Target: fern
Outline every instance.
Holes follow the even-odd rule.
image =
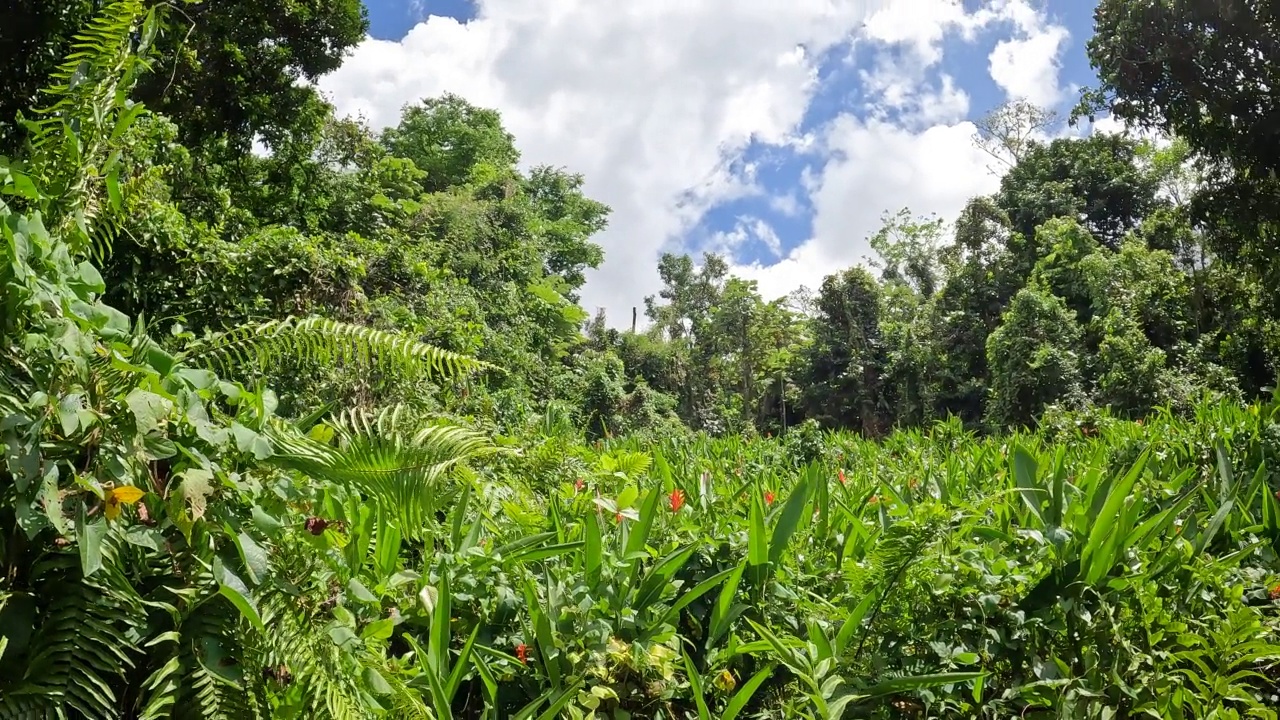
[[[404,409],[396,406],[375,415],[348,411],[324,426],[332,432],[337,443],[333,445],[302,435],[283,423],[274,424],[270,436],[276,448],[274,463],[310,476],[357,489],[398,512],[402,533],[417,538],[437,504],[441,489],[440,480],[449,469],[468,460],[500,451],[485,435],[465,428],[448,425],[430,425],[415,428],[406,420]]]
[[[100,257],[109,246],[118,226],[102,210],[101,196],[105,185],[108,207],[118,212],[121,208],[119,192],[120,153],[113,148],[144,109],[126,100],[140,72],[148,68],[147,58],[161,22],[156,6],[148,10],[142,0],[118,0],[106,4],[98,14],[72,41],[72,51],[54,73],[49,86],[42,91],[51,104],[36,110],[32,119],[23,119],[33,160],[30,164],[40,174],[45,196],[53,202],[47,214],[60,219],[59,231],[80,230],[79,236],[90,241],[91,247],[72,246],[73,252],[95,251]],[[67,238],[76,237],[74,232],[59,232]]]
[[[290,318],[238,327],[193,344],[182,357],[185,361],[210,367],[226,375],[246,367],[266,368],[283,358],[296,358],[318,364],[353,364],[363,367],[380,366],[403,370],[424,368],[440,376],[450,377],[481,370],[499,370],[496,366],[394,334],[366,327],[318,317]]]
[[[154,599],[149,604],[166,610],[173,620],[170,628],[146,643],[147,655],[153,669],[140,686],[139,719],[180,718],[251,718],[264,716],[264,703],[259,693],[248,692],[255,686],[243,680],[253,672],[247,669],[235,649],[242,647],[240,634],[241,616],[217,591],[217,586],[208,570],[203,568],[192,574],[191,585],[161,588],[172,597],[166,600]]]
[[[42,621],[30,641],[31,653],[24,676],[15,686],[0,692],[0,718],[65,717],[68,709],[90,719],[117,716],[118,692],[135,660],[130,652],[138,629],[146,624],[146,612],[142,601],[119,568],[119,538],[111,534],[103,541],[104,567],[91,578],[81,577],[79,559],[67,552],[51,555],[31,569],[37,594],[46,604],[42,609]]]

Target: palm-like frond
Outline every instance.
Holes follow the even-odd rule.
[[[91,578],[82,578],[78,556],[69,552],[50,555],[32,568],[38,594],[49,603],[41,611],[42,621],[30,640],[31,652],[24,677],[0,691],[0,718],[66,717],[68,709],[86,718],[116,717],[119,699],[116,693],[135,661],[131,653],[137,629],[145,625],[146,615],[143,602],[117,567],[120,538],[109,534],[103,542],[103,568]]]
[[[302,717],[351,718],[360,719],[378,716],[373,703],[411,709],[408,714],[393,717],[413,716],[412,707],[423,707],[420,695],[400,682],[376,646],[352,635],[338,642],[341,635],[330,634],[336,627],[332,613],[298,596],[296,587],[284,582],[265,587],[258,600],[264,623],[272,629],[268,634],[256,633],[242,638],[254,665],[264,671],[245,678],[248,685],[276,685],[277,690],[289,689],[292,707]],[[287,542],[276,548],[275,559],[282,577],[300,580],[305,588],[303,597],[313,601],[326,594],[314,556],[306,546]],[[385,680],[390,688],[390,697],[371,698],[369,679],[373,673]]]
[[[292,318],[245,325],[218,334],[190,346],[184,356],[185,361],[211,367],[228,374],[247,366],[265,368],[284,357],[326,364],[348,363],[394,369],[424,368],[440,376],[453,377],[469,372],[500,369],[493,365],[402,336],[367,327],[319,317]]]
[[[173,623],[146,643],[149,674],[141,684],[138,720],[158,720],[162,718],[201,718],[249,719],[268,716],[255,673],[256,667],[247,667],[242,656],[242,633],[256,630],[246,628],[241,613],[217,593],[217,585],[209,569],[196,562],[183,569],[191,582],[181,586],[165,583],[148,601],[148,605],[168,611]]]
[[[499,452],[499,448],[485,435],[463,427],[437,424],[415,425],[408,420],[406,409],[397,406],[378,413],[346,412],[325,426],[333,430],[336,444],[329,444],[301,434],[284,424],[273,425],[270,435],[276,450],[273,462],[316,478],[356,488],[399,513],[402,531],[409,537],[417,537],[427,518],[434,510],[442,494],[441,479],[451,467],[471,459]]]
[[[109,246],[117,228],[103,212],[102,188],[105,179],[109,206],[119,210],[120,155],[113,148],[144,108],[125,99],[140,72],[148,68],[147,56],[161,23],[156,8],[148,10],[143,0],[118,0],[106,4],[73,40],[72,51],[54,73],[48,86],[41,90],[51,103],[35,111],[33,117],[24,120],[32,150],[33,168],[39,174],[45,195],[54,202],[54,214],[63,228],[80,227],[81,237],[94,243],[96,248],[72,247],[74,251],[96,249],[99,255]]]

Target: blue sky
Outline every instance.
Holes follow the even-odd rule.
[[[625,8],[596,0],[368,0],[372,37],[336,75],[320,83],[341,111],[364,113],[375,126],[393,123],[402,104],[445,91],[460,93],[474,103],[499,109],[528,163],[563,165],[586,176],[588,192],[615,207],[612,226],[599,239],[606,252],[606,265],[590,279],[583,298],[620,319],[657,288],[653,265],[661,251],[722,251],[769,296],[820,283],[823,275],[862,260],[881,213],[902,208],[951,219],[969,196],[992,191],[998,182],[969,140],[972,121],[1011,97],[1025,97],[1064,111],[1093,79],[1085,54],[1094,3],[1089,0],[696,0]]]

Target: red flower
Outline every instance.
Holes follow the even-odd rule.
[[[582,478],[577,478],[574,485],[576,492],[581,492],[584,488],[585,484]]]
[[[876,495],[872,495],[868,500],[868,505],[876,505],[880,502],[880,498]]]
[[[1269,592],[1269,598],[1273,600],[1280,600],[1280,583],[1271,588]]]
[[[624,518],[623,514],[620,511],[616,513],[616,521],[619,523],[623,522]]]
[[[770,505],[774,502],[775,498],[775,494],[771,491],[766,491],[764,494],[764,498],[766,505]]]
[[[522,664],[527,664],[527,658],[528,648],[526,644],[520,643],[514,648],[518,659]]]
[[[685,502],[685,492],[681,489],[677,488],[670,493],[670,504],[672,511],[678,513]]]
[[[843,469],[838,469],[838,480],[842,485],[846,484],[846,478],[845,473]]]

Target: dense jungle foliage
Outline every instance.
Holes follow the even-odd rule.
[[[661,293],[642,300],[648,327],[620,332],[578,302],[610,209],[583,194],[583,178],[559,167],[525,167],[498,113],[449,94],[407,106],[397,126],[376,130],[337,116],[305,82],[337,67],[368,27],[358,1],[17,0],[0,18],[0,672],[0,718],[1009,718],[1277,718],[1280,696],[1280,410],[1273,391],[1280,349],[1280,142],[1276,134],[1280,53],[1275,5],[1245,1],[1101,0],[1089,52],[1100,82],[1082,97],[1076,117],[1105,112],[1162,133],[1159,143],[1110,134],[1033,140],[1060,121],[1042,108],[1012,102],[981,121],[975,141],[1005,167],[997,194],[973,199],[953,222],[892,211],[871,241],[878,264],[835,272],[815,290],[768,302],[721,257],[663,256]]]

